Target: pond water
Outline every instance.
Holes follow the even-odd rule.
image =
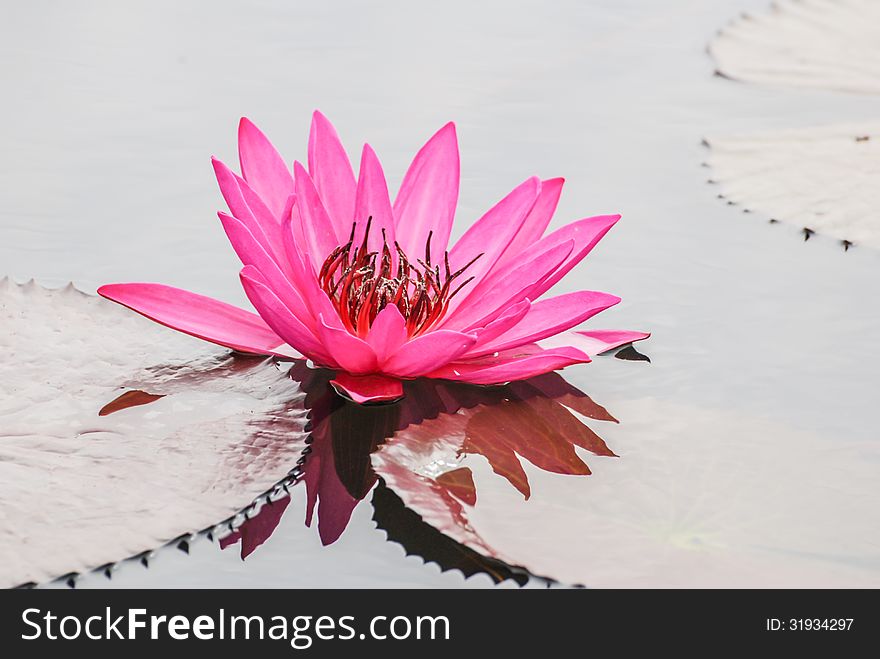
[[[293,4],[279,2],[98,2],[58,4],[40,0],[8,6],[0,32],[0,82],[8,92],[0,128],[0,273],[59,286],[71,280],[88,292],[109,281],[160,281],[244,305],[236,261],[213,212],[223,206],[210,170],[210,155],[234,162],[236,119],[247,114],[269,134],[287,158],[304,158],[309,114],[317,106],[334,121],[347,145],[370,141],[397,182],[418,145],[447,120],[457,121],[463,176],[456,234],[527,175],[566,176],[567,184],[553,226],[588,215],[620,211],[623,219],[581,267],[557,286],[558,293],[583,288],[613,292],[624,301],[591,324],[649,331],[654,335],[638,347],[652,362],[604,359],[565,370],[565,378],[620,421],[588,424],[618,457],[596,457],[575,448],[593,475],[558,475],[526,463],[529,500],[480,455],[467,455],[477,499],[468,516],[471,535],[448,529],[458,542],[570,585],[880,585],[880,514],[876,505],[880,446],[875,417],[880,298],[877,294],[878,252],[815,236],[805,243],[798,230],[723,202],[707,179],[705,136],[871,119],[880,111],[880,97],[740,84],[715,76],[704,47],[715,31],[740,12],[765,10],[763,0],[702,0],[575,2],[448,2],[436,7],[401,2]],[[136,560],[119,566],[110,581],[97,572],[79,579],[81,586],[492,586],[496,581],[483,572],[466,580],[385,540],[367,495],[336,542],[324,548],[316,531],[303,525],[307,489],[298,484],[274,534],[246,560],[205,540],[157,551],[146,571]],[[392,439],[368,461],[379,474],[394,460],[417,473],[456,451],[396,458]],[[392,494],[439,527],[442,515],[401,484]],[[398,446],[414,441],[404,430]]]

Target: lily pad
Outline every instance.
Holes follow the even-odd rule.
[[[803,230],[806,239],[816,232],[838,239],[847,249],[854,244],[880,248],[880,218],[876,211],[880,204],[880,121],[777,131],[751,135],[707,139],[711,152],[708,162],[713,171],[713,179],[720,187],[721,193],[727,200]]]
[[[877,28],[880,23],[880,4],[872,0],[781,0],[765,13],[744,15],[720,32],[711,43],[709,49],[717,64],[719,73],[728,77],[749,82],[795,87],[803,87],[875,94],[880,93],[880,52]]]
[[[268,361],[242,357],[166,329],[109,302],[68,287],[52,291],[32,282],[22,285],[5,278],[0,281],[0,348],[4,356],[0,364],[0,544],[0,587],[39,582],[73,572],[80,572],[137,554],[231,517],[287,476],[304,446],[302,398],[298,385],[286,376],[287,366]]]
[[[581,477],[562,451],[550,451],[542,434],[529,425],[514,434],[500,424],[490,440],[497,450],[475,455],[466,451],[480,408],[449,413],[401,431],[372,456],[376,471],[407,506],[426,522],[476,552],[566,583],[602,587],[763,587],[880,586],[880,565],[875,548],[880,541],[880,517],[872,495],[876,478],[877,451],[871,447],[780,425],[748,414],[684,406],[651,398],[617,402],[610,407],[622,420],[621,425],[601,424],[601,434],[621,457],[594,455],[587,457],[592,475]],[[445,476],[467,468],[473,477],[466,496],[443,482]]]

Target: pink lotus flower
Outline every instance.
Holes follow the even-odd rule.
[[[241,352],[309,360],[336,371],[334,387],[359,403],[393,400],[402,396],[401,380],[428,377],[488,385],[523,379],[573,364],[589,362],[591,356],[649,336],[645,333],[613,330],[568,331],[621,300],[603,292],[583,291],[537,300],[584,258],[620,217],[616,215],[589,217],[544,235],[559,199],[564,179],[528,178],[488,211],[447,251],[459,189],[459,155],[454,124],[444,125],[415,156],[392,203],[380,162],[369,144],[364,146],[357,179],[335,129],[321,113],[314,113],[308,148],[308,169],[296,161],[292,173],[265,135],[246,118],[239,125],[241,177],[215,158],[213,167],[231,214],[219,213],[220,221],[244,266],[239,278],[257,314],[197,294],[159,284],[135,283],[102,285],[98,293],[171,328]]]

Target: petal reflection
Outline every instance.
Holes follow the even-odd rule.
[[[296,362],[289,373],[305,393],[309,437],[300,462],[307,495],[305,522],[310,526],[315,519],[321,541],[326,545],[340,539],[358,503],[373,491],[374,519],[393,541],[448,570],[452,566],[468,574],[483,570],[496,580],[516,578],[517,570],[497,561],[503,558],[479,536],[468,521],[469,509],[477,505],[478,493],[471,468],[464,464],[469,455],[489,462],[492,470],[528,499],[532,491],[523,460],[547,472],[582,477],[592,473],[576,446],[598,456],[617,457],[599,435],[587,425],[587,420],[618,422],[604,407],[554,373],[497,387],[482,387],[446,381],[423,379],[405,383],[405,397],[397,403],[382,405],[360,405],[338,396],[332,384],[333,373]],[[271,536],[285,508],[276,502],[263,508],[223,542],[224,548],[240,540],[243,558]]]

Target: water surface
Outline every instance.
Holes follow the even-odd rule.
[[[621,458],[588,461],[594,475],[582,479],[528,470],[533,494],[529,502],[474,458],[478,502],[472,517],[488,540],[542,573],[594,585],[727,585],[740,574],[744,585],[878,585],[877,469],[880,456],[875,417],[880,298],[877,294],[878,253],[863,247],[844,253],[837,242],[816,236],[805,244],[797,231],[723,203],[706,180],[704,136],[876,118],[880,98],[745,85],[715,77],[704,47],[715,30],[741,11],[765,9],[763,0],[635,2],[449,2],[431,10],[413,3],[320,3],[145,2],[19,3],[8,8],[0,31],[0,80],[9,98],[1,113],[0,271],[59,285],[72,279],[87,289],[108,281],[161,281],[243,304],[234,257],[213,214],[223,204],[212,180],[210,154],[234,162],[235,121],[244,113],[264,128],[288,157],[304,158],[309,112],[318,106],[333,120],[353,152],[368,138],[388,167],[393,186],[424,139],[450,118],[458,122],[463,178],[456,233],[529,174],[568,178],[554,226],[588,215],[620,211],[624,219],[558,291],[585,288],[612,291],[625,301],[592,325],[650,330],[650,364],[609,359],[567,370],[566,378],[605,406],[622,422],[602,436]],[[462,585],[461,575],[424,565],[375,529],[369,505],[358,506],[341,540],[320,552],[317,535],[301,524],[304,492],[295,489],[293,503],[270,541],[242,563],[233,551],[195,543],[190,557],[176,550],[160,552],[148,571],[136,565],[119,569],[110,585]],[[466,583],[487,587],[493,581],[482,575]],[[106,585],[97,575],[82,584]]]

